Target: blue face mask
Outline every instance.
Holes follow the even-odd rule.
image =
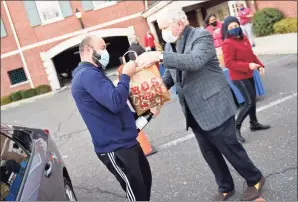
[[[228,30],[229,35],[234,36],[239,36],[241,32],[241,27],[237,27],[235,28],[234,28],[230,30]]]
[[[107,66],[109,62],[109,54],[107,50],[103,50],[101,54],[98,54],[94,49],[92,57],[94,62],[100,67],[103,67],[101,68],[106,69]]]
[[[99,61],[102,65],[105,70],[106,68],[109,63],[109,59],[110,57],[108,51],[105,49],[101,54],[101,59]]]

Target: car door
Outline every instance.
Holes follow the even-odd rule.
[[[30,169],[23,191],[21,200],[25,200],[34,201],[38,200],[41,201],[62,201],[66,199],[64,190],[63,171],[59,162],[59,157],[57,157],[53,150],[52,143],[47,136],[42,130],[31,130],[32,132],[33,142],[34,146],[33,147],[32,158],[31,162]]]
[[[47,137],[46,141],[42,137],[46,134],[42,131],[39,130],[37,134],[38,138],[34,140],[37,147],[43,148],[39,152],[41,157],[44,164],[43,171],[40,184],[41,184],[39,192],[38,200],[43,200],[59,201],[66,200],[65,193],[64,185],[63,170],[63,166],[61,163],[61,157],[55,145],[50,137]]]

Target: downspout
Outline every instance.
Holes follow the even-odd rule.
[[[254,5],[255,11],[258,11],[258,6],[256,1],[254,0],[252,0],[252,2]]]
[[[29,72],[27,64],[24,57],[23,53],[21,49],[20,43],[16,33],[15,27],[14,27],[10,13],[7,5],[6,1],[3,0],[4,7],[12,30],[14,37],[15,40],[18,48],[24,68],[26,75],[27,76],[30,83],[31,88],[35,88],[34,87],[31,76]]]
[[[148,0],[145,0],[145,12],[148,8]]]

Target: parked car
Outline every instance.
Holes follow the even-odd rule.
[[[14,126],[6,124],[1,124],[1,166],[1,177],[0,181],[1,185],[1,201],[14,201],[18,200],[23,201],[77,201],[73,188],[69,174],[60,154],[55,145],[48,130],[37,129],[20,126]]]

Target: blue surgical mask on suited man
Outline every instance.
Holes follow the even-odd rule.
[[[98,66],[104,68],[102,69],[106,69],[107,66],[109,62],[109,58],[110,58],[108,51],[106,50],[107,49],[103,50],[101,54],[99,54],[94,50],[93,49],[93,54],[92,56],[93,60]]]
[[[240,36],[241,31],[241,27],[237,27],[235,28],[234,28],[230,30],[228,30],[229,35],[234,36]]]

